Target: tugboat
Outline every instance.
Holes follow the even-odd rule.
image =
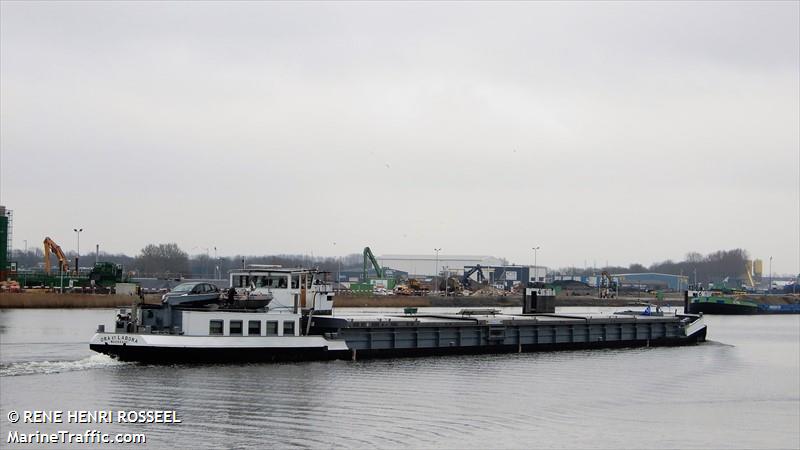
[[[589,348],[687,345],[705,341],[706,325],[701,315],[683,314],[668,316],[565,315],[555,313],[553,289],[530,286],[524,290],[522,314],[504,314],[496,310],[472,310],[455,314],[423,314],[410,310],[394,315],[333,315],[334,294],[331,285],[322,279],[325,274],[315,270],[274,266],[251,266],[230,272],[230,288],[222,292],[202,283],[182,288],[186,293],[166,295],[160,305],[134,305],[119,312],[112,331],[101,324],[90,342],[90,349],[122,360],[165,363],[188,362],[249,362],[370,358],[475,353],[500,353]],[[203,296],[210,296],[217,301],[210,301]]]

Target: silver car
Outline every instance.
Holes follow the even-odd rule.
[[[162,296],[162,303],[166,303],[173,306],[179,305],[184,306],[200,307],[212,304],[218,304],[220,299],[220,291],[218,287],[213,284],[205,282],[186,282],[178,285],[169,292]]]

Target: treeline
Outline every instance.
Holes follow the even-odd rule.
[[[175,278],[180,277],[205,278],[226,277],[229,270],[240,268],[248,264],[272,264],[287,267],[312,267],[331,272],[362,266],[362,254],[352,254],[342,257],[316,257],[305,255],[238,255],[231,257],[215,257],[205,254],[191,256],[174,243],[165,244],[150,244],[144,247],[137,256],[133,257],[125,254],[113,254],[102,252],[97,256],[94,252],[80,255],[79,264],[83,268],[93,266],[95,260],[121,264],[126,272],[136,277],[159,278]],[[11,259],[17,262],[20,268],[41,269],[44,261],[43,249],[33,248],[27,251],[15,250]],[[64,252],[70,263],[70,267],[74,267],[76,252]],[[51,256],[51,263],[55,268],[55,258]]]
[[[568,275],[590,276],[605,271],[611,273],[632,273],[653,272],[688,276],[692,284],[696,279],[698,283],[718,282],[727,278],[732,280],[741,278],[747,269],[748,252],[742,249],[734,249],[725,251],[718,251],[705,255],[695,252],[688,253],[683,261],[675,262],[671,260],[655,263],[647,267],[641,264],[635,263],[628,266],[610,266],[599,268],[584,268],[568,267],[559,269],[557,273]]]
[[[324,271],[334,272],[345,269],[362,268],[362,254],[350,254],[341,258],[331,257],[316,257],[305,255],[238,255],[231,257],[215,257],[205,254],[191,256],[174,243],[146,245],[136,257],[120,254],[99,253],[97,260],[123,265],[125,271],[139,277],[183,277],[206,278],[225,277],[229,270],[240,268],[247,264],[273,264],[288,267],[314,267]],[[689,276],[691,282],[697,281],[703,283],[720,281],[726,278],[739,279],[745,273],[748,254],[743,248],[724,251],[719,251],[704,255],[694,252],[688,253],[683,261],[677,262],[668,260],[647,266],[636,263],[626,266],[610,266],[598,268],[586,268],[568,267],[557,269],[556,274],[590,276],[605,271],[612,273],[630,273],[655,272]],[[18,262],[21,268],[39,268],[43,260],[43,251],[39,247],[25,251],[15,250],[12,259]],[[90,267],[95,263],[96,256],[93,252],[80,255],[80,267]],[[75,252],[66,252],[71,267],[75,266]]]

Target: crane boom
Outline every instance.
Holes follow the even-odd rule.
[[[367,281],[368,277],[368,262],[370,262],[375,269],[377,278],[381,279],[384,278],[384,274],[383,270],[379,264],[371,251],[369,247],[365,247],[363,253],[363,281]]]
[[[752,275],[753,269],[752,264],[753,266],[752,261],[748,260],[747,262],[746,260],[745,271],[746,275],[749,286],[749,287],[754,288],[755,284]]]
[[[462,283],[464,286],[468,286],[470,277],[472,274],[477,272],[477,279],[478,283],[483,283],[486,279],[485,275],[482,270],[482,266],[479,264],[465,272],[462,278]]]
[[[59,262],[59,270],[62,272],[69,272],[69,262],[62,250],[50,237],[46,237],[43,242],[44,248],[44,256],[45,270],[47,274],[50,274],[50,252],[55,254]]]

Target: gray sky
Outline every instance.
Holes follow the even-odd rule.
[[[774,272],[800,272],[800,11],[798,2],[482,3],[133,3],[3,2],[0,11],[0,95],[1,203],[15,211],[14,247],[38,245],[47,234],[69,250],[76,246],[72,227],[84,227],[80,247],[135,254],[148,242],[175,242],[191,253],[216,245],[220,255],[285,253],[346,254],[370,245],[376,254],[403,253],[490,254],[521,264],[532,262],[531,246],[540,246],[539,263],[551,266],[644,263],[741,246],[766,261],[772,254]]]

